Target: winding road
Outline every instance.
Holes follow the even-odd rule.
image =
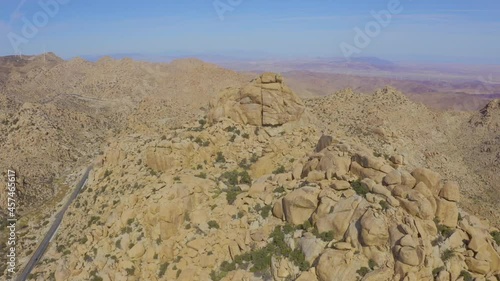
[[[25,281],[34,267],[35,267],[37,263],[42,257],[56,233],[61,223],[65,213],[71,204],[78,195],[87,181],[90,172],[93,166],[89,166],[86,170],[82,178],[68,200],[65,205],[62,209],[56,216],[56,218],[53,224],[45,236],[44,240],[41,243],[25,267],[21,274],[17,277],[16,281]]]

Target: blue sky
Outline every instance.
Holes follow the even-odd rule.
[[[250,57],[269,56],[294,58],[303,57],[341,57],[346,54],[345,47],[355,48],[355,56],[375,56],[391,60],[468,62],[473,63],[500,63],[500,1],[470,0],[370,0],[265,0],[157,0],[145,1],[117,0],[102,1],[90,0],[0,0],[0,55],[8,55],[19,51],[25,54],[41,53],[45,49],[66,58],[84,55],[97,55],[123,53],[161,54],[200,53]],[[384,26],[373,17],[372,12],[387,10],[390,3],[395,4],[400,1],[396,12],[391,12],[391,20]],[[367,25],[381,30],[374,30],[367,44],[355,44],[356,28],[366,33]],[[44,10],[41,3],[57,3],[58,8],[52,13],[50,9]],[[24,32],[31,23],[37,28],[35,32]]]

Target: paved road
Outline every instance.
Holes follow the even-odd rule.
[[[39,246],[25,267],[22,273],[17,277],[16,281],[25,281],[32,270],[36,266],[37,262],[41,259],[57,230],[58,229],[66,211],[74,200],[78,195],[85,184],[88,178],[89,173],[92,167],[93,166],[89,166],[85,172],[82,178],[66,204],[60,212],[56,216],[56,218],[53,224],[47,233],[44,239]]]

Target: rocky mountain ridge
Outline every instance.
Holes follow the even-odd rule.
[[[500,280],[500,232],[490,221],[472,215],[463,209],[460,184],[437,172],[411,163],[416,157],[397,150],[385,155],[365,144],[366,140],[351,137],[340,129],[331,134],[313,123],[285,123],[280,126],[254,126],[223,117],[210,124],[205,117],[175,129],[164,128],[151,135],[124,132],[109,144],[91,175],[86,191],[80,195],[70,210],[45,258],[31,275],[30,280],[299,280],[487,280]],[[408,103],[399,93],[386,89],[374,95],[370,102],[377,104]],[[353,99],[354,93],[338,93],[336,99]],[[377,133],[390,137],[396,136],[387,130]]]

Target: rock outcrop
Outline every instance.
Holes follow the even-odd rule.
[[[289,122],[298,121],[303,115],[305,110],[305,106],[298,96],[293,93],[289,87],[285,85],[281,75],[272,73],[265,73],[240,89],[236,88],[229,88],[221,92],[217,98],[210,103],[208,118],[211,123],[217,122],[224,118],[228,118],[238,123],[259,126],[273,126],[282,125]]]

